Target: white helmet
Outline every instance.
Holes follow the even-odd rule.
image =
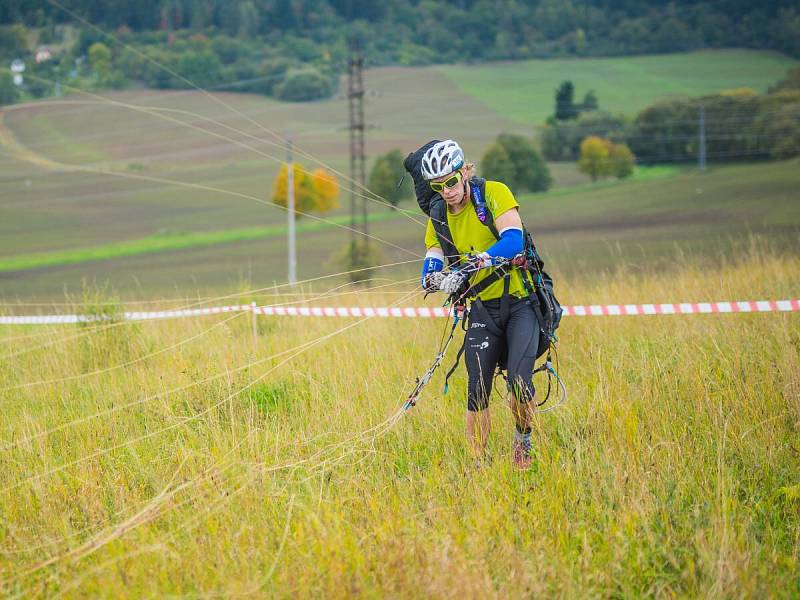
[[[446,140],[437,143],[427,150],[422,158],[421,171],[425,180],[430,180],[450,174],[463,166],[465,161],[463,152],[458,143],[452,140]]]

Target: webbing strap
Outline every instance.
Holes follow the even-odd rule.
[[[458,367],[460,363],[461,358],[465,352],[466,342],[466,335],[464,341],[461,346],[458,352],[455,360],[452,366],[445,376],[444,393],[446,394],[448,390],[448,385],[449,379]]]
[[[453,365],[447,373],[445,377],[444,392],[446,394],[448,390],[448,384],[450,376],[454,373],[458,366],[461,358],[464,353],[466,345],[466,325],[469,319],[465,318],[462,321],[462,327],[465,332],[464,338]],[[471,312],[469,320],[471,322]],[[451,338],[453,333],[451,332]]]
[[[500,279],[509,276],[510,271],[507,265],[502,265],[495,268],[493,272],[479,282],[469,288],[466,295],[470,298],[475,298],[488,287]],[[507,295],[507,290],[503,292]]]
[[[452,240],[447,220],[447,210],[444,201],[438,193],[431,201],[429,214],[438,240],[448,265],[452,265],[457,263],[460,257],[458,250]]]
[[[504,276],[504,281],[503,294],[500,303],[500,316],[501,326],[504,330],[507,325],[510,315],[510,296],[509,292],[510,288],[510,273],[507,272]]]
[[[494,222],[493,215],[485,200],[485,190],[486,180],[482,178],[474,177],[469,182],[471,191],[470,198],[471,203],[481,223],[488,228],[497,241],[501,238]]]

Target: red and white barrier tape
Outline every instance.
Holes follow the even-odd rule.
[[[417,307],[395,308],[373,307],[319,307],[297,306],[258,306],[254,304],[144,312],[126,312],[122,314],[122,319],[134,321],[192,317],[246,311],[259,315],[280,316],[345,317],[419,317],[423,318],[442,317],[451,314],[449,308],[435,307]],[[610,316],[698,314],[775,312],[800,312],[800,300],[795,300],[682,303],[652,304],[584,305],[563,306],[564,316]],[[74,315],[38,315],[0,316],[0,325],[45,324],[63,324],[99,321],[102,317]]]
[[[698,314],[764,312],[789,312],[800,311],[800,300],[796,300],[719,302],[689,303],[602,305],[575,306],[565,307],[565,315],[580,316],[613,316],[638,315]]]

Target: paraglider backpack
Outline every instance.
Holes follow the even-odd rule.
[[[561,306],[553,293],[553,280],[544,270],[544,264],[527,229],[523,229],[525,265],[521,267],[528,271],[534,284],[532,288],[527,290],[541,329],[540,343],[537,353],[537,358],[547,351],[551,342],[555,340],[555,331],[559,326],[562,314]],[[440,193],[434,192],[422,175],[421,164],[424,153],[440,140],[432,140],[405,158],[404,165],[405,169],[413,178],[416,198],[421,210],[430,217],[439,243],[449,266],[453,266],[461,257],[452,239],[447,220],[447,207]],[[496,240],[500,237],[495,225],[491,211],[485,201],[485,179],[474,177],[469,180],[471,192],[470,197],[471,203],[481,223],[489,228]],[[493,273],[471,289],[471,295],[475,296],[490,284],[507,275],[507,271],[501,268],[496,268]],[[528,278],[522,277],[523,282],[528,285]]]

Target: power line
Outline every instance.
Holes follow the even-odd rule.
[[[246,119],[260,130],[269,134],[279,141],[279,146],[284,147],[282,137],[275,131],[252,119],[222,99],[212,94],[205,89],[139,50],[135,47],[127,44],[115,36],[94,25],[73,11],[69,10],[56,0],[46,0],[51,4],[92,29],[97,31],[105,37],[121,45],[166,72],[200,92],[212,100]],[[347,178],[345,176],[308,152],[296,146],[294,151],[307,158],[341,176]],[[390,206],[389,202],[381,198],[362,184],[357,184],[367,193],[375,197],[374,201]],[[423,224],[405,214],[404,215],[424,227]],[[353,179],[349,179],[353,183],[357,183]]]

